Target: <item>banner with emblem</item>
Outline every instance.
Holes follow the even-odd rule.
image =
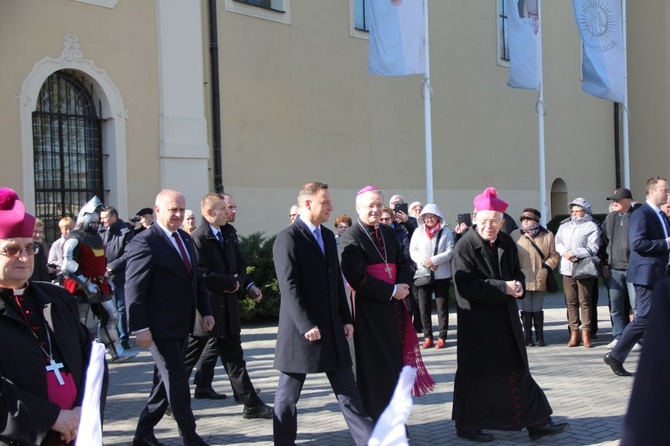
[[[510,67],[509,71],[508,86],[515,88],[534,90],[540,90],[542,63],[542,52],[541,29],[538,5],[540,0],[505,0],[505,8],[507,13]]]
[[[622,24],[621,0],[573,0],[574,14],[582,42],[582,70],[583,80],[582,89],[587,93],[597,97],[623,103],[625,96],[625,59]]]
[[[423,8],[423,0],[367,0],[366,5],[366,15],[370,17],[369,34],[369,73],[377,75],[396,76],[425,73],[424,34],[425,30]]]

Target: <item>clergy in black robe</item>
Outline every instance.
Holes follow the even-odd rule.
[[[527,428],[531,439],[562,432],[570,426],[566,423],[553,423],[550,417],[552,410],[543,392],[530,375],[526,350],[516,300],[524,296],[524,276],[520,268],[516,244],[509,236],[500,230],[504,224],[503,213],[508,204],[498,198],[494,188],[489,188],[474,200],[476,213],[474,229],[464,234],[455,247],[452,270],[458,299],[458,335],[457,368],[454,387],[453,416],[459,437],[481,442],[494,440],[492,436],[481,429],[516,430]]]
[[[346,280],[354,292],[354,339],[358,385],[366,411],[376,422],[390,401],[403,365],[402,341],[404,337],[406,308],[403,299],[408,295],[413,273],[409,259],[404,256],[392,229],[379,223],[384,201],[382,194],[374,187],[367,187],[360,192],[356,200],[356,208],[360,218],[341,236],[339,244],[341,255],[341,268]],[[370,265],[376,265],[382,274],[388,274],[391,269],[395,270],[395,284],[375,277],[369,270]]]
[[[32,234],[35,218],[27,213],[13,190],[2,188],[0,192],[0,340],[0,441],[0,445],[18,444],[25,445],[69,445],[76,436],[80,419],[86,369],[89,361],[92,342],[88,330],[80,323],[77,305],[72,296],[65,290],[49,283],[29,281],[34,265],[34,245]]]

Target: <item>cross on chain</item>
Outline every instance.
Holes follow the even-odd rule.
[[[50,359],[50,364],[46,366],[46,371],[53,371],[55,374],[60,385],[64,385],[64,381],[61,374],[59,370],[60,369],[64,368],[63,364],[61,363],[56,363],[52,356]]]

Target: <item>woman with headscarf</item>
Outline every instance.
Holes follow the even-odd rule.
[[[423,328],[424,338],[423,348],[430,348],[434,346],[439,349],[446,347],[446,339],[448,327],[448,307],[449,287],[452,275],[450,263],[453,255],[454,241],[452,231],[445,225],[443,216],[437,205],[430,203],[425,206],[418,216],[419,228],[413,232],[410,244],[410,256],[419,268],[423,267],[432,270],[434,278],[433,282],[423,286],[417,286],[419,306]],[[437,344],[433,343],[432,316],[432,296],[433,292],[436,300],[439,330]]]
[[[526,292],[525,298],[518,301],[525,337],[526,346],[545,346],[543,334],[543,325],[544,321],[543,302],[547,289],[547,278],[558,265],[560,257],[555,248],[554,234],[540,225],[541,214],[538,210],[531,208],[525,208],[520,218],[521,228],[513,231],[511,235],[518,246],[519,259],[522,272],[525,276]],[[533,324],[535,329],[535,342],[533,342],[532,330]]]
[[[557,252],[561,255],[560,272],[563,277],[563,286],[565,294],[570,334],[569,347],[575,347],[580,345],[579,327],[582,326],[581,342],[584,347],[591,348],[592,290],[596,283],[596,278],[573,279],[573,268],[580,259],[596,255],[599,249],[600,239],[600,228],[593,219],[590,203],[583,198],[576,198],[568,204],[571,217],[563,221],[559,227],[555,239]]]

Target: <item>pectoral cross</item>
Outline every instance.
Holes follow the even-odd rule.
[[[53,371],[55,374],[59,384],[64,385],[65,384],[61,374],[59,370],[60,369],[64,368],[63,364],[61,363],[56,363],[52,356],[50,359],[50,364],[46,366],[46,371]]]
[[[391,278],[392,280],[392,270],[388,263],[386,263],[385,266],[384,270],[387,274],[390,280]]]

